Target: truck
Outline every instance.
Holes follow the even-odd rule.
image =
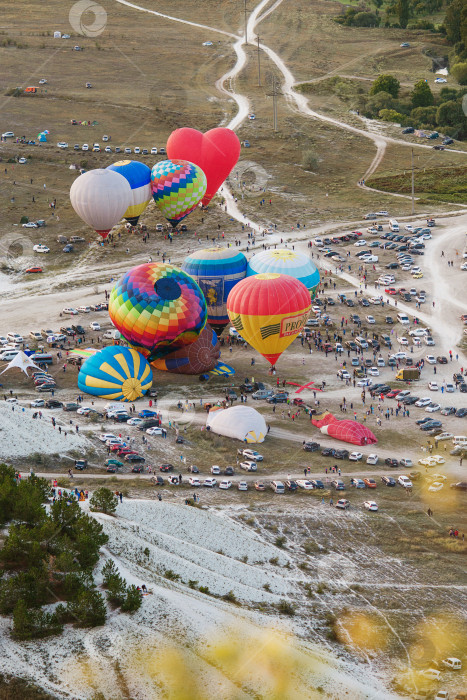
[[[420,380],[420,370],[417,368],[403,368],[398,371],[395,378],[396,380],[407,381]]]

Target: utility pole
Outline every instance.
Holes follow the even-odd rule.
[[[258,85],[260,88],[261,84],[261,78],[260,59],[260,38],[258,34],[257,39],[257,51],[258,71]]]
[[[416,213],[415,212],[415,199],[414,194],[415,190],[414,179],[414,152],[412,147],[411,152],[411,170],[412,168],[411,177],[411,185],[412,207],[412,214]]]
[[[273,128],[276,133],[278,129],[278,123],[277,100],[278,96],[281,94],[275,75],[272,78],[272,92],[267,94],[273,98]]]
[[[248,44],[248,40],[247,27],[248,23],[247,18],[248,11],[247,4],[247,0],[244,0],[244,22],[245,44]]]

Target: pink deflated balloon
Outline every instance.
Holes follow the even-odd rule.
[[[167,142],[167,155],[169,159],[184,159],[199,166],[205,173],[207,180],[207,188],[206,193],[202,200],[202,205],[207,205],[231,172],[238,160],[241,148],[240,142],[236,134],[228,128],[219,127],[209,131],[204,134],[196,129],[186,127],[173,131]]]

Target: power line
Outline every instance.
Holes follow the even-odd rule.
[[[274,75],[272,78],[272,91],[266,95],[273,97],[273,128],[276,133],[278,129],[278,122],[277,101],[277,97],[282,94],[279,88],[279,83]]]
[[[261,84],[261,74],[260,57],[261,53],[260,48],[260,38],[258,34],[257,39],[257,52],[258,72],[258,85],[260,88]]]

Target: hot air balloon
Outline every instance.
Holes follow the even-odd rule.
[[[316,266],[308,255],[290,250],[284,249],[270,249],[259,253],[253,256],[248,263],[247,272],[247,276],[251,276],[259,273],[275,273],[286,274],[299,280],[306,286],[313,300],[320,282],[320,275]]]
[[[195,341],[206,324],[207,310],[205,299],[199,287],[191,277],[178,268],[167,263],[148,263],[132,268],[118,281],[111,292],[109,302],[109,315],[115,326],[132,346],[139,350],[150,361]]]
[[[128,180],[131,190],[131,202],[124,214],[124,218],[134,227],[138,222],[139,218],[146,208],[151,199],[152,194],[151,185],[151,169],[145,164],[138,161],[123,160],[112,164],[107,169],[112,170],[120,174]]]
[[[197,165],[204,171],[207,181],[207,189],[201,203],[206,206],[226,179],[238,161],[241,149],[241,144],[236,134],[228,128],[218,127],[209,131],[204,134],[196,129],[186,127],[173,131],[167,142],[167,154],[170,159],[185,159]]]
[[[226,305],[227,298],[230,291],[236,284],[246,276],[247,260],[242,252],[225,248],[209,248],[194,252],[185,258],[182,269],[194,278],[202,290],[207,302],[208,310],[208,323],[220,333],[229,321]]]
[[[134,401],[144,395],[152,385],[152,371],[149,364],[140,353],[132,349],[119,346],[108,346],[86,360],[79,371],[78,380],[78,388],[82,391],[102,398],[123,401]]]
[[[124,215],[131,202],[131,190],[130,185],[126,178],[114,171],[106,169],[93,169],[79,176],[73,183],[70,190],[70,201],[77,215],[105,239],[111,228],[119,222]]]
[[[227,299],[227,310],[232,324],[245,340],[273,365],[282,353],[298,335],[306,323],[311,305],[310,294],[303,283],[289,276],[275,273],[262,273],[244,279],[233,288]]]
[[[166,160],[158,163],[152,168],[151,175],[153,198],[158,208],[174,227],[196,208],[206,192],[206,177],[201,168],[184,160]]]
[[[201,374],[213,370],[216,366],[220,356],[220,347],[216,333],[212,330],[210,326],[205,326],[196,340],[190,344],[167,354],[164,358],[153,360],[152,366],[158,369],[174,373],[193,375]]]

